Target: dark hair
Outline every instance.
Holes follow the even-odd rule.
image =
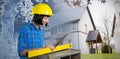
[[[43,25],[42,22],[43,17],[47,16],[45,17],[51,17],[47,15],[43,15],[35,14],[32,21],[36,23],[36,24]],[[47,26],[47,25],[48,24],[44,25]]]

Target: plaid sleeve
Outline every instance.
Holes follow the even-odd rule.
[[[26,47],[25,40],[26,36],[25,38],[25,29],[23,28],[21,28],[19,32],[18,41],[18,50],[19,56],[20,54],[25,48]]]

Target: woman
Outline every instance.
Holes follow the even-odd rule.
[[[38,3],[40,4],[36,4],[32,9],[32,13],[34,16],[32,22],[33,23],[30,23],[27,25],[20,28],[18,40],[18,51],[20,58],[21,59],[26,59],[25,54],[26,56],[26,52],[28,52],[30,50],[39,49],[44,47],[44,39],[44,34],[40,26],[46,26],[48,22],[49,18],[49,17],[53,15],[52,13],[52,9],[48,5],[43,3]],[[45,47],[49,47],[52,51],[54,48],[54,47],[50,45],[46,46]]]

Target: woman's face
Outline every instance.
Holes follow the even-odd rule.
[[[44,27],[48,22],[49,18],[50,17],[45,16],[46,17],[43,17],[42,23]]]

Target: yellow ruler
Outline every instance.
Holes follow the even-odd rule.
[[[27,52],[27,58],[28,58],[34,57],[42,55],[49,53],[58,51],[71,48],[72,46],[72,44],[63,44],[65,45],[60,45],[56,46],[56,47],[53,51],[49,48],[45,48],[33,50]]]

